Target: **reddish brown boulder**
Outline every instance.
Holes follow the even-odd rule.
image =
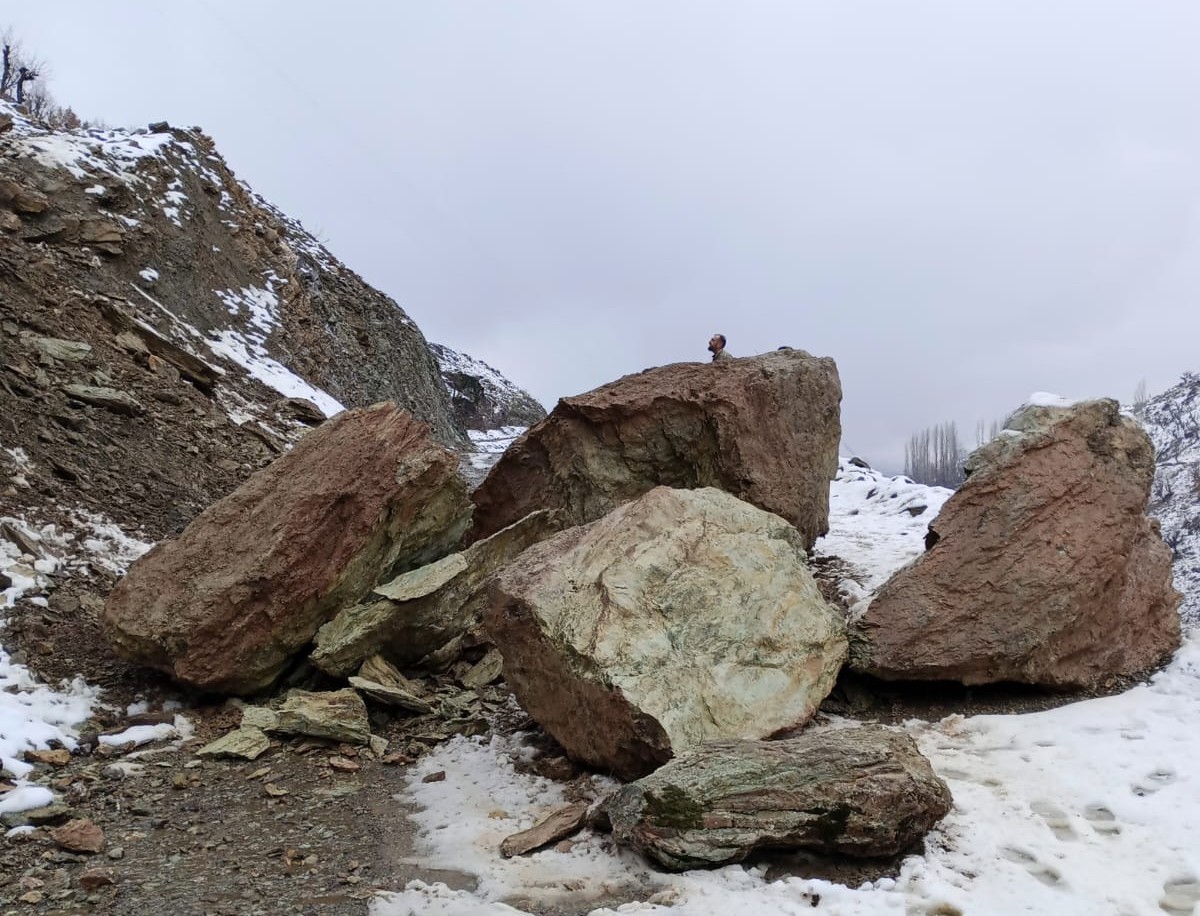
[[[1146,433],[1133,421],[1121,416],[1116,401],[1105,399],[1068,406],[1027,406],[1010,419],[1007,430],[968,458],[968,478],[930,526],[926,553],[887,581],[854,628],[852,663],[857,670],[887,679],[954,680],[967,684],[1013,681],[1060,687],[1092,686],[1114,675],[1142,674],[1179,646],[1178,594],[1171,585],[1171,553],[1145,511],[1154,471],[1154,453]]]
[[[764,355],[718,362],[673,364],[630,375],[588,393],[561,400],[550,415],[511,446],[473,496],[476,507],[471,539],[486,537],[540,508],[561,509],[564,525],[586,524],[659,485],[685,489],[712,486],[785,518],[801,532],[807,549],[828,529],[829,482],[836,473],[840,426],[841,383],[833,360],[786,348]]]
[[[197,517],[176,540],[163,542],[137,562],[113,591],[102,615],[107,635],[121,653],[189,685],[223,693],[250,693],[270,685],[295,653],[308,645],[319,627],[343,607],[361,600],[381,578],[434,560],[453,549],[465,526],[469,509],[455,454],[430,440],[427,426],[388,401],[368,408],[344,412],[304,437],[297,446]]]

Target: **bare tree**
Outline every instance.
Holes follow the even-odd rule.
[[[1133,396],[1132,411],[1135,416],[1142,418],[1145,412],[1148,400],[1147,380],[1144,378],[1139,381]]]
[[[978,421],[976,428],[976,447],[980,447],[995,438],[1000,432],[1003,426],[1002,421],[994,419],[990,422],[982,420]]]
[[[45,68],[43,63],[25,52],[11,30],[6,30],[0,38],[0,97],[8,99],[23,107],[31,93],[28,84],[43,79]]]
[[[905,475],[917,482],[929,485],[956,488],[965,480],[962,468],[964,452],[959,440],[956,423],[951,421],[913,434],[905,448]]]

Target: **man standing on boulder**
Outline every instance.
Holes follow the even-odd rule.
[[[708,349],[712,354],[712,361],[715,362],[732,358],[726,348],[726,337],[722,334],[714,334],[708,344]]]

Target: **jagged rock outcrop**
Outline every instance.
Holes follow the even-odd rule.
[[[548,417],[511,446],[472,497],[476,506],[471,538],[485,537],[538,508],[560,509],[567,524],[585,524],[659,485],[677,488],[716,487],[785,518],[800,530],[806,550],[828,529],[828,486],[837,469],[841,391],[835,362],[796,350],[784,349],[760,356],[712,363],[677,363],[628,376],[583,395],[562,399]]]
[[[106,631],[118,651],[135,661],[162,670],[180,682],[211,691],[246,694],[271,685],[291,659],[340,608],[358,602],[387,573],[425,564],[452,549],[465,527],[469,509],[455,454],[431,441],[427,426],[389,402],[346,412],[304,437],[295,448],[195,519],[177,540],[163,542],[137,562],[112,592],[102,614]]]
[[[678,871],[740,862],[757,849],[798,848],[820,853],[867,857],[893,856],[912,848],[952,808],[949,788],[938,778],[910,736],[871,726],[808,733],[789,740],[712,742],[687,752],[650,775],[618,790],[605,804],[617,842],[637,849],[665,868]]]
[[[683,749],[714,739],[764,737],[806,722],[830,690],[847,652],[843,619],[822,598],[805,562],[803,538],[788,522],[716,489],[675,490],[661,486],[589,525],[572,528],[526,550],[493,579],[485,627],[504,657],[504,677],[521,704],[574,758],[628,780],[648,773]]]
[[[318,631],[311,660],[319,669],[336,676],[347,676],[372,656],[379,655],[400,666],[411,665],[480,625],[487,598],[485,587],[488,578],[522,551],[556,530],[554,514],[543,509],[458,553],[411,571],[373,590],[373,599],[344,609]]]
[[[450,394],[450,403],[454,418],[464,429],[486,431],[509,427],[529,427],[545,418],[547,412],[529,393],[519,388],[493,368],[480,360],[437,343],[429,343],[430,348],[436,359],[443,379]]]
[[[967,459],[968,478],[930,526],[925,553],[886,582],[852,630],[852,661],[857,670],[887,679],[956,680],[968,684],[1013,681],[1060,687],[1091,687],[1113,676],[1140,674],[1158,663],[1180,643],[1179,596],[1171,585],[1171,554],[1160,538],[1158,524],[1145,515],[1154,469],[1154,451],[1139,424],[1121,415],[1116,401],[1102,399],[1069,406],[1026,406],[1011,418],[1002,434]]]

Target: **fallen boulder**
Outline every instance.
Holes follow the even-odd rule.
[[[677,363],[631,375],[580,396],[562,399],[550,414],[511,446],[472,496],[476,507],[470,539],[486,537],[539,508],[561,509],[563,526],[590,522],[659,485],[681,488],[717,487],[780,516],[798,527],[806,550],[828,530],[829,483],[836,473],[840,431],[840,382],[834,361],[787,348],[760,356],[709,363]]]
[[[102,614],[106,633],[116,648],[130,659],[164,671],[180,682],[211,691],[244,695],[265,688],[277,678],[294,654],[310,643],[318,628],[341,608],[359,602],[382,577],[433,561],[454,547],[465,526],[469,509],[455,454],[431,441],[426,425],[389,402],[341,414],[301,439],[297,446],[197,517],[176,540],[163,542],[138,561],[114,589]]]
[[[411,666],[480,624],[487,599],[485,586],[489,577],[529,546],[555,531],[555,515],[549,511],[538,511],[467,549],[410,572],[374,589],[375,599],[346,608],[318,631],[311,659],[316,666],[333,676],[347,676],[369,658],[377,654],[396,664]]]
[[[667,869],[678,870],[738,863],[758,849],[804,849],[812,852],[874,858],[893,856],[911,849],[952,808],[950,789],[938,778],[910,736],[874,725],[809,733],[784,741],[718,741],[690,750],[652,774],[619,789],[605,804],[616,842],[635,848]]]
[[[1157,664],[1180,644],[1179,597],[1171,584],[1171,552],[1162,541],[1157,524],[1145,515],[1154,469],[1154,451],[1146,434],[1135,421],[1121,415],[1116,400],[1100,399],[1067,406],[1026,406],[1013,416],[1002,433],[967,459],[967,482],[947,501],[929,529],[926,553],[887,581],[854,627],[852,662],[856,670],[889,680],[953,680],[968,684],[1011,681],[1058,687],[1090,687],[1114,676],[1141,674]]]
[[[762,738],[806,722],[831,689],[848,649],[842,617],[824,601],[806,564],[802,536],[786,521],[716,489],[676,490],[660,486],[590,525],[569,529],[525,551],[493,579],[486,629],[503,656],[503,674],[520,703],[574,758],[628,780],[648,773],[685,748],[716,738]]]

